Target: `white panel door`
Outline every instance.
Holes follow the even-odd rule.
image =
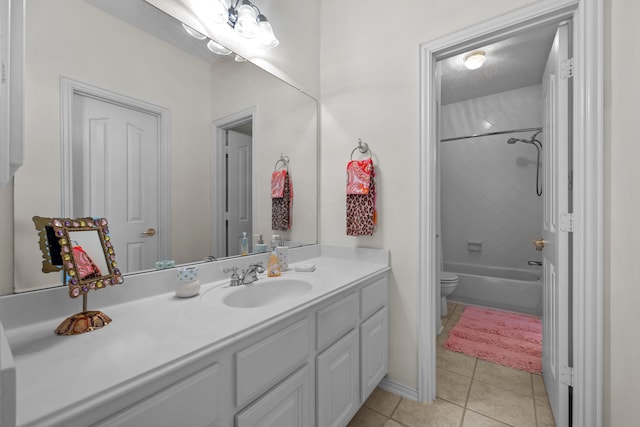
[[[252,148],[252,137],[228,129],[227,134],[227,250],[227,256],[237,255],[241,254],[240,246],[243,232],[246,232],[250,248],[252,248]]]
[[[123,273],[153,268],[159,256],[158,223],[158,176],[159,120],[157,116],[119,105],[74,93],[73,106],[72,178],[73,182],[73,217],[106,217],[110,224],[109,228],[119,267]]]
[[[569,106],[568,99],[570,78],[563,73],[562,67],[568,57],[568,24],[559,25],[549,56],[543,77],[544,127],[544,193],[543,240],[544,238],[543,258],[543,375],[557,427],[569,426],[569,387],[562,378],[562,372],[569,366],[569,316],[570,312],[568,267],[569,263],[569,233],[560,229],[560,218],[568,213],[569,203],[569,167],[568,162],[569,134]]]

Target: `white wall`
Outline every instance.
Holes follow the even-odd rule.
[[[605,426],[617,427],[638,425],[638,403],[640,399],[640,343],[638,332],[640,321],[640,262],[638,213],[640,209],[640,151],[638,119],[638,101],[640,97],[640,28],[636,20],[640,13],[640,3],[636,0],[606,0],[605,21],[606,25],[605,38],[605,208],[606,219],[604,252],[605,256],[604,342],[605,346]]]
[[[531,242],[539,237],[541,232],[543,208],[542,197],[537,196],[536,187],[537,150],[533,145],[521,143],[507,145],[507,139],[512,137],[528,139],[534,132],[498,135],[444,142],[440,143],[441,175],[441,221],[444,262],[451,262],[522,269],[532,269],[526,262],[532,260],[541,261],[541,253],[535,250]],[[542,126],[542,99],[541,84],[446,105],[441,108],[442,138],[446,138],[484,133]],[[469,250],[468,241],[481,243],[481,251]],[[538,138],[544,146],[543,138],[539,134]]]
[[[472,0],[457,0],[444,2],[406,1],[391,7],[388,2],[322,0],[321,5],[321,112],[322,165],[321,174],[321,242],[326,243],[389,249],[391,253],[390,379],[412,388],[417,386],[417,323],[418,279],[418,222],[419,86],[419,48],[420,44],[526,4],[531,1],[496,0],[491,2],[479,2]],[[359,137],[368,143],[377,156],[378,230],[373,237],[347,237],[345,231],[345,165]]]

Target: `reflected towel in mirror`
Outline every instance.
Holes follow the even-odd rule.
[[[292,223],[293,188],[290,176],[287,170],[283,169],[272,173],[271,184],[272,206],[272,230],[287,231],[291,229]]]

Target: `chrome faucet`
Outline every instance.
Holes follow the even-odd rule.
[[[242,276],[240,278],[240,282],[245,285],[250,284],[258,280],[257,273],[264,273],[265,269],[262,263],[256,263],[254,264],[250,264],[248,268],[242,272]]]
[[[248,268],[242,271],[241,275],[238,274],[239,267],[235,266],[228,268],[224,268],[222,272],[228,273],[232,273],[230,282],[230,286],[234,286],[245,285],[250,284],[258,280],[257,273],[263,273],[265,269],[262,263],[256,263],[254,264],[250,264]]]

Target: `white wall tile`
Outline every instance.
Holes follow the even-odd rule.
[[[536,195],[536,150],[534,146],[522,143],[507,145],[509,137],[529,138],[533,133],[518,133],[446,142],[441,145],[442,174],[441,178],[442,194],[441,208],[442,222],[443,252],[445,262],[456,262],[516,268],[527,268],[527,260],[539,260],[540,253],[536,252],[531,241],[540,236],[542,220],[542,198]],[[521,128],[540,127],[542,122],[541,85],[536,85],[520,89],[442,106],[442,138]],[[482,241],[482,252],[470,252],[466,243],[471,240]],[[488,129],[486,123],[492,123]]]

